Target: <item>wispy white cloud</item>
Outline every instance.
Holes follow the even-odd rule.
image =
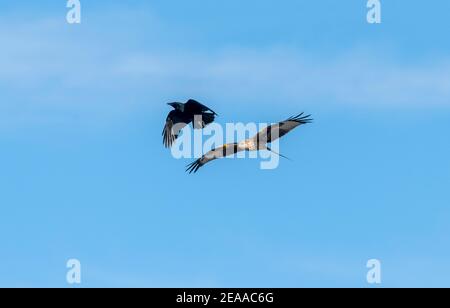
[[[266,101],[279,104],[284,102],[307,101],[319,104],[365,106],[400,106],[404,107],[422,105],[429,106],[450,104],[450,62],[443,60],[437,60],[431,64],[403,65],[374,58],[374,55],[353,50],[349,50],[347,54],[339,55],[332,59],[315,58],[290,49],[275,48],[266,50],[235,49],[222,51],[215,54],[202,54],[188,53],[181,56],[166,54],[131,55],[119,65],[119,71],[132,77],[138,77],[148,81],[157,80],[166,80],[183,89],[183,83],[190,88],[195,87],[213,96],[217,93],[231,101],[240,101],[244,99],[252,101]]]
[[[395,108],[446,106],[450,106],[450,59],[432,59],[427,63],[401,63],[386,55],[375,54],[368,50],[349,48],[346,53],[333,56],[313,55],[283,46],[262,48],[218,47],[214,49],[185,47],[178,50],[157,43],[164,31],[157,18],[142,18],[142,23],[128,22],[126,29],[115,26],[109,27],[97,22],[77,28],[53,19],[31,21],[24,25],[9,19],[1,21],[0,34],[2,41],[0,52],[0,89],[3,94],[0,109],[11,123],[16,118],[26,119],[38,114],[45,119],[45,114],[74,112],[81,118],[102,115],[119,115],[125,112],[136,112],[148,102],[161,103],[166,100],[196,96],[206,97],[231,104],[235,102],[276,104],[291,104],[295,102],[318,106],[344,106]],[[146,27],[148,34],[143,29],[142,24],[159,26]],[[151,37],[147,43],[139,42],[147,36]]]

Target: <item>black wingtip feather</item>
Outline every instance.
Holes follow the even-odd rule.
[[[308,124],[313,122],[313,118],[312,120],[311,115],[306,115],[305,117],[303,112],[295,116],[294,116],[288,119],[288,121],[292,121],[296,122],[300,124]]]
[[[188,174],[196,173],[202,165],[201,166],[200,160],[197,160],[192,163],[186,166],[186,172],[190,173]]]

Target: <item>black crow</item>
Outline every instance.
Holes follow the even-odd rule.
[[[167,104],[175,108],[168,114],[163,131],[163,143],[166,148],[170,148],[180,134],[180,132],[184,127],[192,122],[194,129],[202,129],[214,121],[217,115],[214,111],[198,102],[191,99],[184,103],[175,102]]]

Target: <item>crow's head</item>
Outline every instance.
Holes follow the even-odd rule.
[[[175,102],[171,102],[173,103],[169,103],[167,104],[171,106],[176,110],[180,110],[178,111],[184,112],[184,105],[183,103]]]

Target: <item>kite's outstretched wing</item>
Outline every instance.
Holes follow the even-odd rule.
[[[192,173],[196,173],[198,170],[200,168],[209,162],[218,159],[228,156],[233,155],[239,152],[244,150],[239,147],[237,143],[233,143],[231,144],[227,144],[219,147],[210,151],[197,160],[187,166],[186,172]]]
[[[301,125],[307,124],[312,122],[311,115],[304,116],[304,112],[298,115],[290,118],[284,121],[269,126],[261,130],[258,134],[253,137],[254,141],[258,144],[265,144],[270,143],[282,137],[288,133],[292,130]]]

